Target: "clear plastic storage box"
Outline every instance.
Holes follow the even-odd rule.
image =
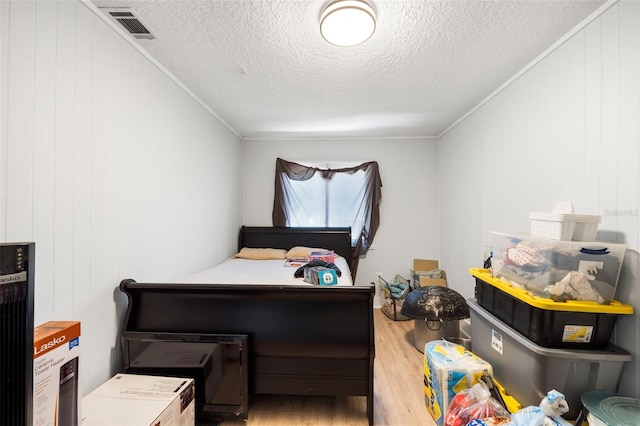
[[[598,241],[581,242],[577,241],[559,241],[534,237],[529,234],[492,232],[493,247],[492,270],[493,275],[541,296],[551,298],[556,301],[573,300],[595,301],[599,303],[606,303],[614,299],[619,276],[627,245]]]

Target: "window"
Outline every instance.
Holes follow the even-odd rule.
[[[379,223],[379,204],[381,197],[381,183],[377,162],[369,162],[360,164],[330,163],[312,163],[302,164],[288,161],[278,158],[276,162],[276,183],[273,216],[273,226],[305,227],[320,226],[332,227],[351,226],[353,254],[352,264],[357,265],[358,256],[366,253],[372,242]]]
[[[357,204],[352,201],[362,199],[366,183],[365,171],[359,170],[352,174],[340,173],[335,175],[330,179],[325,179],[321,173],[316,173],[309,179],[304,181],[290,180],[289,183],[292,196],[288,201],[287,210],[287,221],[286,226],[324,226],[328,227],[343,226],[352,226],[354,218],[357,214]],[[339,166],[335,164],[305,164],[306,166],[327,169],[334,169]],[[356,165],[340,165],[344,167],[352,167]]]

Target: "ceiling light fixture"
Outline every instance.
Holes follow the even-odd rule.
[[[343,47],[359,45],[370,38],[374,31],[376,26],[376,19],[375,12],[371,6],[362,0],[336,0],[328,5],[323,11],[321,15],[320,26],[320,32],[325,40],[334,45]]]

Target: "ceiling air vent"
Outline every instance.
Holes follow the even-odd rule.
[[[109,18],[122,26],[130,34],[137,39],[147,39],[151,40],[156,38],[131,8],[100,8]]]

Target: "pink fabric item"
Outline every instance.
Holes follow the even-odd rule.
[[[547,246],[527,241],[522,241],[513,248],[507,249],[507,259],[517,266],[529,265],[536,266],[542,265],[545,261],[545,257],[544,255],[548,248]]]

